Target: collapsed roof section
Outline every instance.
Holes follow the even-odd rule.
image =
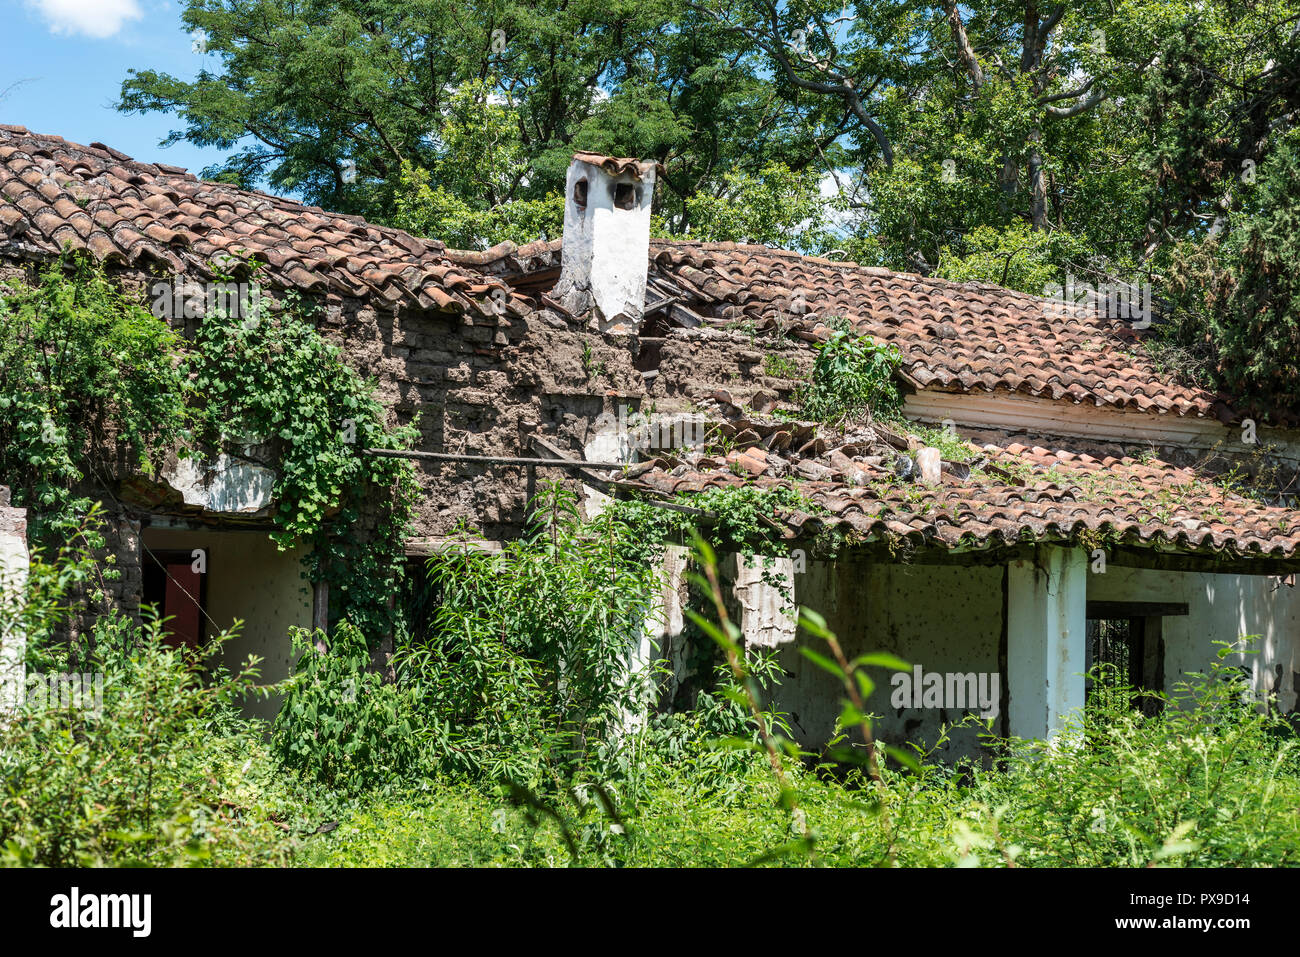
[[[747,326],[750,330],[817,342],[830,335],[829,321],[840,317],[877,341],[894,343],[903,355],[901,373],[915,388],[967,393],[1011,393],[1138,412],[1233,421],[1241,418],[1222,397],[1177,381],[1138,346],[1140,333],[1130,321],[1078,303],[1073,306],[986,284],[953,282],[751,245],[659,239],[651,242],[645,313],[647,321],[658,318],[660,333],[676,328]],[[449,252],[454,259],[506,280],[522,292],[540,296],[554,284],[560,273],[560,242],[555,240],[518,246],[506,242],[482,252]]]
[[[805,497],[809,506],[775,516],[787,541],[808,543],[828,531],[855,548],[898,556],[900,552],[962,553],[995,561],[1009,549],[1028,543],[1054,543],[1104,549],[1112,559],[1131,548],[1135,565],[1166,552],[1211,560],[1214,568],[1287,573],[1300,569],[1300,514],[1281,499],[1267,500],[1152,457],[1140,459],[1023,445],[971,444],[963,461],[935,461],[932,475],[924,476],[918,462],[921,442],[880,424],[864,425],[836,437],[809,423],[746,414],[734,408],[715,427],[721,445],[663,451],[608,483],[617,490],[660,501],[693,496],[714,488],[789,486]],[[725,394],[712,405],[726,407]]]

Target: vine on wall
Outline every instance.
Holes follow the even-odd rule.
[[[188,440],[185,400],[187,382],[180,358],[181,339],[82,258],[65,257],[27,282],[9,280],[0,285],[0,483],[12,487],[14,505],[31,509],[29,536],[34,547],[60,548],[71,536],[85,533],[95,548],[103,547],[102,536],[81,524],[92,504],[85,481],[107,478],[119,460],[147,475],[155,473],[165,453]]]
[[[418,486],[408,460],[360,455],[362,449],[408,449],[418,434],[415,424],[388,429],[384,407],[374,398],[373,387],[345,363],[340,349],[319,334],[310,320],[312,305],[296,295],[286,295],[277,314],[260,312],[248,317],[209,314],[200,327],[192,353],[193,387],[199,398],[199,440],[210,449],[253,441],[268,442],[276,448],[275,519],[277,530],[270,535],[282,549],[301,542],[313,546],[306,560],[308,578],[329,583],[338,616],[349,620],[372,640],[393,628],[389,600],[403,569],[403,543]]]
[[[374,640],[391,629],[390,597],[403,567],[403,543],[417,487],[409,461],[361,455],[363,448],[408,448],[416,433],[414,425],[390,429],[372,387],[345,363],[340,349],[321,336],[311,320],[312,304],[294,295],[285,296],[276,312],[261,308],[241,317],[209,310],[189,345],[95,264],[80,256],[68,255],[38,271],[32,282],[12,280],[0,286],[0,480],[13,488],[14,504],[32,509],[32,542],[35,549],[58,550],[72,534],[87,536],[91,548],[103,548],[104,538],[84,526],[97,487],[109,486],[121,469],[155,475],[167,453],[201,457],[263,443],[274,451],[274,540],[282,549],[301,543],[313,546],[306,561],[308,578],[328,581],[339,612]]]

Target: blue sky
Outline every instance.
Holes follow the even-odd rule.
[[[140,160],[183,166],[195,174],[224,157],[220,150],[200,149],[183,142],[164,149],[159,144],[172,128],[182,128],[177,116],[165,114],[127,115],[112,108],[128,69],[154,69],[187,79],[193,78],[205,59],[215,68],[216,57],[194,53],[192,39],[182,27],[177,0],[0,0],[6,13],[4,29],[0,29],[0,93],[0,122],[25,126],[38,133],[55,134],[78,143],[102,142]]]

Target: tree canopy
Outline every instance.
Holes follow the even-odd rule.
[[[1282,367],[1250,351],[1285,354],[1295,323],[1288,294],[1273,281],[1290,240],[1278,227],[1295,203],[1289,147],[1300,83],[1300,4],[1289,0],[1116,0],[1074,3],[998,0],[977,3],[823,0],[184,0],[182,21],[205,37],[204,69],[193,82],[142,69],[123,82],[120,109],[174,113],[173,138],[230,151],[227,160],[204,175],[251,187],[266,187],[468,247],[559,234],[565,168],[575,149],[655,159],[666,168],[656,199],[656,227],[666,234],[763,242],[923,273],[998,283],[1038,294],[1070,275],[1085,283],[1151,283],[1166,305],[1165,335],[1206,382],[1273,406],[1298,404],[1263,381]]]

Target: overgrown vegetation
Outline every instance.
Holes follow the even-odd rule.
[[[205,317],[185,358],[194,398],[190,402],[200,448],[239,451],[249,444],[268,444],[272,451],[276,531],[271,536],[282,549],[301,543],[313,546],[306,560],[310,580],[329,582],[336,615],[357,626],[374,640],[394,626],[388,600],[402,568],[404,536],[417,487],[409,461],[361,454],[363,450],[408,448],[418,433],[414,424],[389,429],[384,408],[373,396],[373,387],[345,363],[340,349],[315,331],[310,303],[288,295],[277,312],[264,309],[249,317],[219,313]],[[375,527],[362,530],[358,526],[363,501],[371,513]]]
[[[807,385],[800,396],[803,416],[838,427],[869,414],[884,422],[901,416],[902,400],[894,375],[901,362],[901,353],[890,343],[879,343],[850,331],[835,329],[820,347]]]
[[[816,514],[823,510],[794,487],[782,485],[767,487],[744,483],[738,486],[709,488],[697,493],[682,493],[668,504],[679,506],[680,510],[663,507],[642,499],[627,498],[611,503],[607,510],[627,531],[616,545],[623,559],[636,564],[649,564],[660,558],[667,543],[688,544],[698,528],[704,527],[709,538],[720,550],[748,555],[784,553],[788,548],[782,541],[784,527],[780,520],[787,513],[794,511]]]
[[[1300,294],[1295,267],[1300,255],[1296,237],[1300,216],[1300,141],[1293,135],[1286,137],[1257,171],[1257,180],[1241,188],[1240,207],[1227,216],[1227,228],[1203,242],[1181,245],[1169,286],[1179,308],[1164,335],[1184,349],[1181,353],[1191,370],[1270,421],[1280,412],[1295,412],[1299,407],[1294,383],[1300,373]]]
[[[91,669],[105,676],[102,711],[31,704],[0,732],[0,854],[8,864],[611,865],[747,864],[948,866],[1288,865],[1300,859],[1300,748],[1287,721],[1248,692],[1243,669],[1225,660],[1186,680],[1158,709],[1136,710],[1125,692],[1093,696],[1081,723],[1052,744],[984,739],[999,762],[945,765],[935,751],[879,749],[870,734],[871,669],[904,667],[889,656],[846,657],[823,620],[805,611],[806,654],[844,687],[839,740],[818,755],[797,748],[788,718],[769,704],[782,670],[746,643],[722,603],[711,548],[695,545],[696,584],[718,601],[695,618],[701,640],[715,641],[725,662],[687,710],[657,713],[653,690],[667,674],[632,651],[647,614],[645,565],[626,565],[618,546],[631,530],[618,519],[579,524],[571,498],[554,488],[538,503],[536,532],[498,555],[474,551],[468,542],[432,560],[433,612],[404,642],[394,683],[370,667],[366,642],[354,628],[336,628],[324,653],[321,635],[298,635],[302,659],[268,749],[259,722],[237,717],[235,701],[255,688],[255,660],[229,674],[161,643],[159,626],[104,617],[76,657],[53,636],[91,559],[84,546],[64,554],[61,568],[38,563],[24,603],[0,605],[0,627],[8,633],[20,619],[43,669]]]
[[[654,576],[651,566],[627,561],[620,549],[630,530],[613,512],[585,525],[573,494],[560,486],[548,486],[534,502],[534,522],[528,534],[493,553],[480,551],[471,543],[454,544],[428,561],[428,584],[439,601],[427,627],[407,636],[396,664],[399,685],[410,689],[422,714],[433,716],[425,731],[431,762],[442,772],[458,778],[510,782],[524,787],[554,791],[569,783],[614,775],[627,762],[619,732],[646,707],[652,659],[637,660]]]
[[[290,294],[273,310],[262,306],[245,314],[218,309],[207,314],[190,343],[83,257],[69,256],[40,270],[32,282],[9,281],[0,300],[0,474],[13,491],[15,505],[32,507],[32,546],[57,551],[73,533],[89,536],[88,545],[104,545],[96,524],[83,521],[94,503],[121,475],[122,464],[147,476],[156,476],[168,453],[210,460],[223,453],[260,458],[275,470],[273,538],[282,549],[309,543],[307,574],[332,584],[337,616],[352,621],[374,640],[393,628],[388,599],[402,570],[403,539],[416,487],[408,461],[360,454],[365,448],[407,448],[415,433],[414,425],[390,429],[372,387],[345,363],[339,349],[315,330],[311,304]],[[363,500],[373,516],[364,530],[358,521]]]
[[[142,627],[119,615],[103,617],[74,646],[59,638],[57,628],[78,603],[74,586],[94,575],[91,528],[84,528],[50,565],[37,559],[23,600],[0,602],[0,635],[26,634],[29,663],[41,677],[69,674],[95,676],[89,684],[42,695],[28,694],[27,707],[0,721],[0,864],[28,866],[182,865],[209,863],[283,863],[289,858],[276,838],[274,794],[277,790],[257,727],[238,717],[238,700],[255,688],[256,661],[234,674],[210,667],[233,632],[217,635],[202,659],[165,646],[159,621],[149,619]],[[255,807],[244,801],[258,791]]]
[[[30,535],[35,542],[57,544],[78,527],[93,502],[85,485],[88,479],[102,480],[115,470],[118,449],[145,475],[155,474],[167,452],[188,436],[184,397],[188,389],[179,339],[170,329],[83,259],[75,258],[42,271],[34,283],[7,282],[0,286],[0,475],[13,491],[15,505],[33,507]]]

